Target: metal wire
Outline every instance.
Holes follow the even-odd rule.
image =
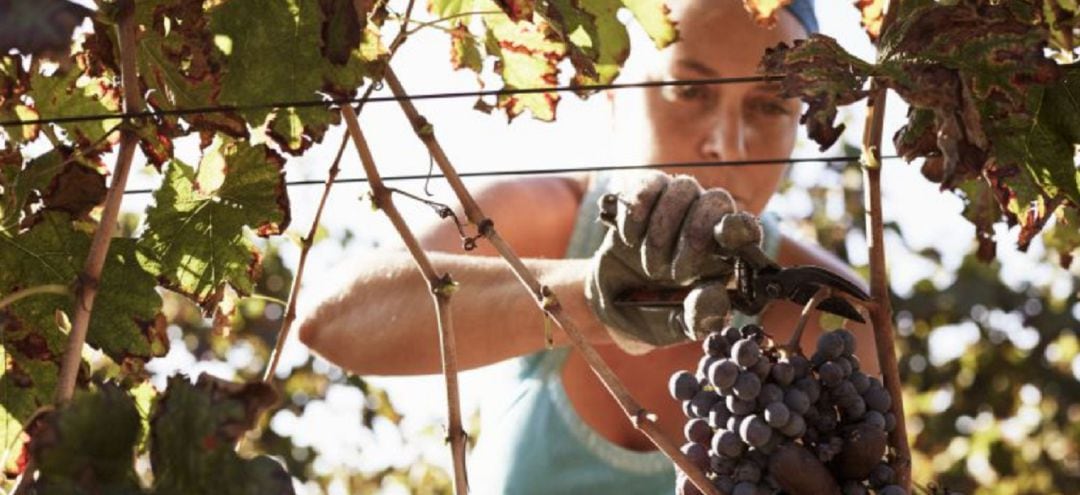
[[[410,100],[432,100],[457,98],[530,94],[553,92],[590,91],[659,87],[673,87],[778,81],[785,76],[752,76],[664,81],[645,81],[630,83],[618,83],[591,85],[572,85],[545,87],[519,88],[509,88],[493,90],[412,94],[400,97],[394,96],[372,96],[366,101],[373,103],[394,102],[405,99]],[[338,99],[303,100],[239,105],[227,105],[159,110],[149,110],[137,112],[92,114],[72,116],[43,117],[35,119],[17,119],[0,121],[0,127],[51,124],[62,124],[117,119],[127,120],[161,116],[177,116],[281,108],[327,107],[360,103],[362,98]]]
[[[664,168],[699,168],[732,167],[812,163],[828,163],[854,161],[861,159],[859,155],[844,156],[748,160],[693,162],[685,162],[662,164],[623,165],[603,166],[590,166],[544,169],[515,169],[468,172],[459,172],[458,176],[464,178],[512,176],[543,175],[600,171],[613,171]],[[383,182],[396,181],[419,180],[446,177],[441,174],[415,174],[411,175],[386,176],[382,177]],[[287,187],[323,185],[326,179],[311,179],[286,182]],[[367,179],[363,177],[335,178],[335,184],[348,183],[366,183]],[[125,195],[139,195],[152,193],[155,189],[133,189],[125,191]],[[879,159],[888,160],[902,158],[898,155],[885,155]]]

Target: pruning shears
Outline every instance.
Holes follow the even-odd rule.
[[[770,301],[781,298],[804,306],[822,289],[830,290],[829,295],[821,299],[816,305],[816,309],[862,323],[864,319],[847,298],[868,302],[870,296],[856,284],[824,268],[810,265],[782,267],[772,260],[755,244],[747,244],[727,257],[729,262],[734,260],[734,287],[727,290],[732,308],[744,314],[753,315],[759,314]],[[637,307],[643,309],[681,306],[691,288],[649,290],[637,289],[626,292],[616,298],[616,305]]]

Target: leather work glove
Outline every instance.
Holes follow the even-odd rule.
[[[594,313],[609,329],[614,341],[625,351],[638,355],[655,347],[703,337],[711,329],[723,324],[730,310],[726,287],[733,272],[733,264],[718,254],[720,248],[714,237],[714,229],[726,215],[735,211],[735,204],[728,192],[720,188],[704,190],[694,178],[653,172],[645,175],[617,195],[609,194],[600,199],[601,219],[610,229],[593,258],[585,289],[586,297]],[[614,300],[626,291],[667,289],[692,287],[681,307],[643,308],[615,305]],[[759,243],[760,231],[755,218],[739,213],[753,220]]]

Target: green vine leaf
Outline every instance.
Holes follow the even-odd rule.
[[[203,374],[194,386],[183,376],[171,376],[166,391],[159,400],[152,420],[150,456],[155,475],[155,493],[162,495],[200,495],[205,494],[240,495],[253,493],[273,495],[293,494],[291,477],[279,463],[265,456],[249,459],[239,458],[233,447],[242,434],[253,427],[262,411],[277,401],[277,395],[271,386],[260,382],[241,384],[229,382]]]
[[[580,8],[594,18],[595,26],[593,31],[586,30],[577,32],[571,35],[571,41],[578,46],[589,46],[593,54],[595,75],[584,74],[580,71],[573,77],[573,83],[579,85],[600,85],[613,83],[630,53],[630,41],[626,26],[617,18],[616,14],[623,4],[618,0],[587,0],[579,3]],[[588,40],[582,35],[588,33]]]
[[[484,15],[487,34],[485,45],[487,53],[498,58],[494,69],[502,78],[506,89],[555,87],[558,83],[558,64],[567,52],[563,43],[550,39],[543,28],[544,22],[539,25],[526,22],[515,22],[508,16],[501,14]],[[556,92],[507,95],[499,95],[498,108],[504,108],[510,121],[528,109],[536,119],[547,121],[554,120],[556,107],[560,98]]]
[[[117,88],[103,78],[82,77],[82,72],[75,67],[66,71],[59,69],[52,76],[45,76],[39,73],[31,75],[31,88],[28,94],[33,98],[36,110],[46,118],[69,116],[96,115],[114,113],[120,111],[120,95]],[[65,123],[59,125],[68,133],[69,138],[84,148],[100,141],[119,123],[119,118],[90,121]],[[114,143],[119,136],[115,133],[108,137],[110,143]]]
[[[155,204],[147,210],[146,230],[139,242],[140,263],[158,276],[163,285],[190,297],[209,311],[215,303],[212,296],[225,284],[232,285],[239,294],[251,294],[261,255],[244,235],[245,226],[262,236],[278,234],[288,226],[290,213],[283,172],[284,159],[265,145],[250,146],[247,142],[219,137],[203,156],[198,171],[176,159],[166,168],[164,185],[154,194]]]
[[[1070,268],[1075,252],[1080,246],[1080,210],[1074,207],[1064,206],[1056,210],[1055,217],[1056,222],[1053,227],[1043,232],[1043,239],[1047,248],[1056,251],[1059,255],[1059,263],[1064,268]]]
[[[669,16],[670,10],[663,0],[622,0],[623,5],[629,10],[652,40],[658,49],[664,48],[678,39],[678,33],[674,23]]]

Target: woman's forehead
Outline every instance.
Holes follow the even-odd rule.
[[[692,69],[704,76],[743,76],[756,73],[759,61],[765,50],[781,42],[789,43],[795,39],[805,37],[806,32],[793,15],[785,10],[779,11],[774,28],[764,28],[757,25],[743,7],[740,0],[678,0],[671,2],[672,16],[676,21],[679,31],[679,41],[670,47],[665,58],[670,69],[681,68]]]

